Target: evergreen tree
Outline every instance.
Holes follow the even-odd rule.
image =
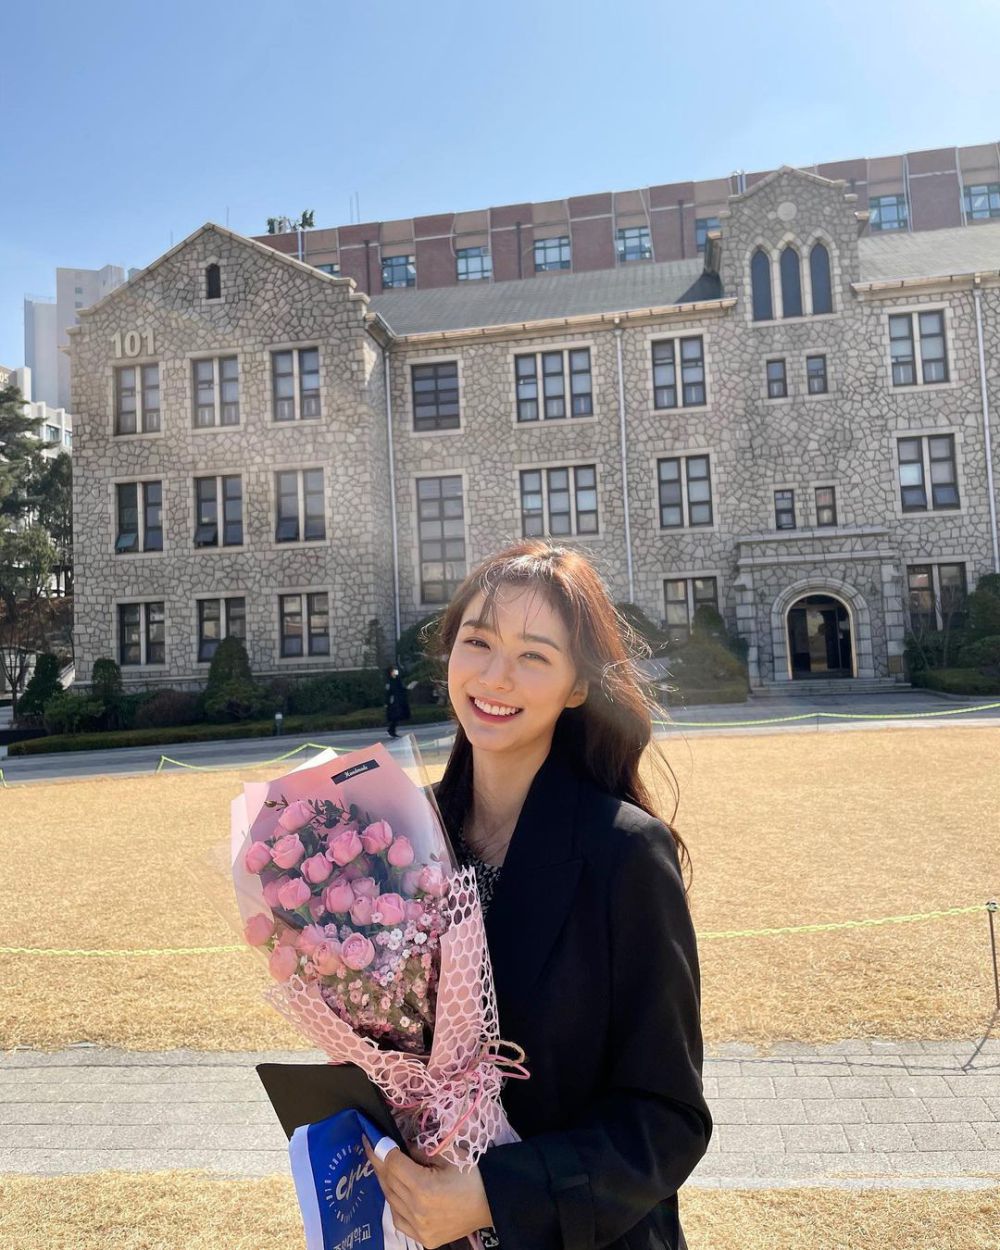
[[[19,520],[25,518],[36,505],[31,490],[42,468],[42,445],[38,437],[41,420],[25,416],[23,396],[16,385],[9,383],[0,388],[0,515]]]

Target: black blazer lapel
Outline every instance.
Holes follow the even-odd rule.
[[[532,781],[513,834],[486,919],[486,930],[499,1002],[522,998],[531,991],[567,918],[578,884],[582,863],[577,852],[576,836],[581,783],[571,770],[551,753]]]

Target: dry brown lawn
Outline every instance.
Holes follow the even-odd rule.
[[[700,942],[706,1041],[833,1040],[854,1037],[972,1039],[990,1027],[994,1003],[987,913],[840,932],[713,940],[712,932],[907,914],[983,903],[1000,891],[1000,728],[955,726],[947,730],[883,729],[859,732],[670,738],[664,746],[681,784],[678,824],[694,859],[692,907]],[[235,930],[213,902],[217,892],[197,887],[211,849],[227,836],[229,800],[252,770],[31,784],[0,791],[0,845],[6,870],[0,946],[134,949],[233,944]],[[267,973],[253,954],[244,953],[105,959],[0,954],[0,1044],[52,1047],[86,1040],[137,1049],[262,1049],[300,1046],[299,1037],[259,998]]]
[[[299,1250],[304,1241],[291,1181],[275,1177],[258,1180],[221,1181],[199,1173],[167,1172],[140,1175],[104,1173],[53,1178],[0,1176],[0,1245],[25,1250],[256,1250],[267,1245]],[[683,1189],[680,1196],[682,1220],[688,1243],[699,1250],[926,1250],[996,1250],[1000,1213],[1000,1187],[971,1192],[927,1191],[788,1189],[765,1191]]]

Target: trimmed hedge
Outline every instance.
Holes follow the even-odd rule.
[[[972,668],[948,668],[944,669],[926,669],[917,671],[911,674],[911,683],[915,686],[952,694],[984,695],[1000,697],[1000,678],[987,676]]]
[[[704,689],[680,689],[667,693],[666,707],[676,708],[708,704],[729,704],[746,703],[748,699],[748,686],[744,683],[733,682]]]
[[[214,724],[204,723],[179,727],[50,736],[12,744],[8,751],[9,755],[35,755],[68,751],[96,750],[234,739],[273,737],[274,721],[268,720],[230,724]],[[344,715],[285,716],[280,741],[291,736],[315,732],[360,729],[383,729],[385,725],[384,708],[360,709]],[[404,733],[407,724],[422,724],[450,720],[450,715],[446,706],[414,706],[409,722],[403,722]]]

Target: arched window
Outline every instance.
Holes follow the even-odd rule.
[[[817,241],[812,248],[810,254],[810,271],[812,294],[812,311],[814,315],[832,312],[832,297],[829,252],[823,243]]]
[[[751,262],[752,310],[754,320],[773,320],[773,306],[771,286],[771,270],[769,257],[763,249],[758,248],[753,255]]]
[[[216,263],[212,263],[207,266],[205,271],[206,287],[206,298],[211,299],[217,299],[221,298],[221,275],[220,266]]]
[[[788,245],[782,250],[780,258],[780,273],[782,297],[782,317],[795,317],[803,315],[800,273],[800,263],[798,253],[792,245]]]

